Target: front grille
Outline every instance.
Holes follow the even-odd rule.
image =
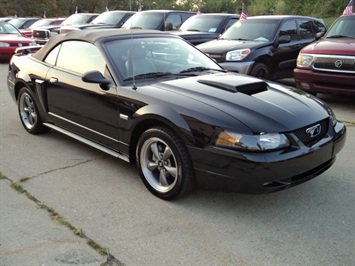
[[[210,57],[217,61],[218,63],[226,61],[225,60],[224,55],[222,54],[213,54],[207,53]]]
[[[321,121],[296,130],[293,132],[302,143],[308,146],[310,146],[322,139],[326,133],[328,129],[328,119],[325,119]],[[310,129],[316,125],[320,125],[320,132],[316,136],[312,137],[307,133],[307,129]]]
[[[50,32],[47,30],[33,30],[33,38],[38,39],[36,38],[41,39],[48,39],[50,36]]]
[[[313,68],[318,71],[325,71],[336,72],[347,73],[351,73],[355,74],[355,57],[353,56],[326,56],[322,55],[324,56],[315,56],[314,61]]]

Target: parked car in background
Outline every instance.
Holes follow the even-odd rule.
[[[310,17],[300,16],[278,15],[271,15],[267,16],[262,16],[248,17],[248,19],[240,20],[235,24],[226,30],[219,39],[204,43],[196,46],[216,61],[227,70],[250,75],[265,79],[276,79],[288,77],[292,77],[299,51],[305,46],[313,42],[326,32],[326,27],[322,20]]]
[[[228,28],[232,25],[236,23],[240,16],[236,14],[218,13],[206,13],[192,16],[185,21],[181,26],[177,32],[171,32],[183,38],[191,43],[195,45],[216,39]]]
[[[41,45],[46,43],[52,36],[60,33],[60,28],[64,26],[75,25],[89,23],[96,18],[100,14],[96,13],[77,13],[79,14],[74,14],[65,19],[60,25],[52,25],[50,26],[33,29],[32,34],[33,34],[33,38],[36,43]]]
[[[297,62],[297,68],[294,69],[294,75],[297,88],[304,90],[313,94],[320,93],[330,93],[355,95],[355,14],[339,17],[332,25],[326,35],[321,39],[307,46],[300,51]]]
[[[5,22],[7,22],[11,20],[12,19],[14,18],[12,17],[0,17],[0,21]]]
[[[111,28],[120,28],[131,16],[135,14],[135,12],[133,11],[121,11],[115,10],[117,11],[108,11],[101,14],[89,23],[74,25],[70,25],[61,27],[60,32],[60,33],[64,33],[69,31],[78,30],[84,30],[98,28],[98,29]]]
[[[26,37],[31,38],[33,34],[33,29],[56,25],[60,25],[65,19],[66,18],[44,18],[42,19],[41,19],[32,24],[29,28],[25,29],[20,29],[20,32]]]
[[[21,17],[19,18],[14,18],[8,21],[8,23],[12,24],[14,26],[19,30],[26,29],[28,28],[37,21],[41,19],[40,18],[28,17]]]
[[[185,11],[171,10],[146,10],[144,11],[135,13],[132,17],[127,20],[122,26],[122,28],[133,29],[153,29],[163,31],[167,31],[178,30],[184,21],[197,13]]]
[[[0,21],[0,61],[3,61],[8,62],[16,49],[17,48],[25,46],[31,46],[37,44],[32,40],[30,39],[25,37],[20,33],[16,27],[9,23]]]
[[[318,99],[302,91],[252,77],[226,71],[203,53],[179,37],[162,31],[113,29],[92,29],[55,35],[44,47],[33,54],[22,54],[20,50],[10,61],[7,81],[9,93],[17,105],[19,118],[25,130],[32,134],[44,133],[50,129],[55,130],[127,162],[136,163],[142,180],[149,191],[161,199],[171,200],[184,195],[197,186],[210,189],[254,193],[266,193],[288,188],[305,182],[324,172],[334,163],[336,156],[345,145],[346,127],[341,121],[337,121],[330,107]]]

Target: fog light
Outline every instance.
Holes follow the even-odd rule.
[[[310,89],[310,87],[308,83],[304,82],[300,82],[301,89],[308,90]]]

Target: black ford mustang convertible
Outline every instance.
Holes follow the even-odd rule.
[[[317,98],[298,90],[244,75],[227,72],[197,49],[177,36],[162,32],[135,30],[102,30],[75,31],[53,37],[44,47],[33,53],[24,48],[13,56],[9,66],[8,87],[10,94],[17,103],[20,120],[28,133],[37,134],[53,129],[130,163],[137,163],[140,175],[147,188],[155,195],[166,200],[170,200],[188,193],[196,186],[209,189],[253,193],[271,192],[287,188],[304,182],[322,173],[332,165],[337,154],[344,146],[346,131],[344,124],[337,121],[331,109]]]

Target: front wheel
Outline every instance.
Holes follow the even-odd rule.
[[[141,136],[138,143],[136,153],[138,169],[142,180],[146,187],[155,195],[160,198],[167,200],[171,200],[184,195],[192,190],[193,186],[193,169],[191,161],[185,145],[181,139],[172,131],[165,127],[154,127],[144,132]]]
[[[34,134],[39,134],[47,131],[50,129],[43,125],[42,120],[35,102],[32,95],[28,89],[24,87],[20,90],[18,98],[18,110],[21,122],[24,127],[29,133]]]
[[[268,66],[263,63],[255,63],[250,73],[250,75],[258,78],[265,79],[270,79],[270,71],[268,67]]]

